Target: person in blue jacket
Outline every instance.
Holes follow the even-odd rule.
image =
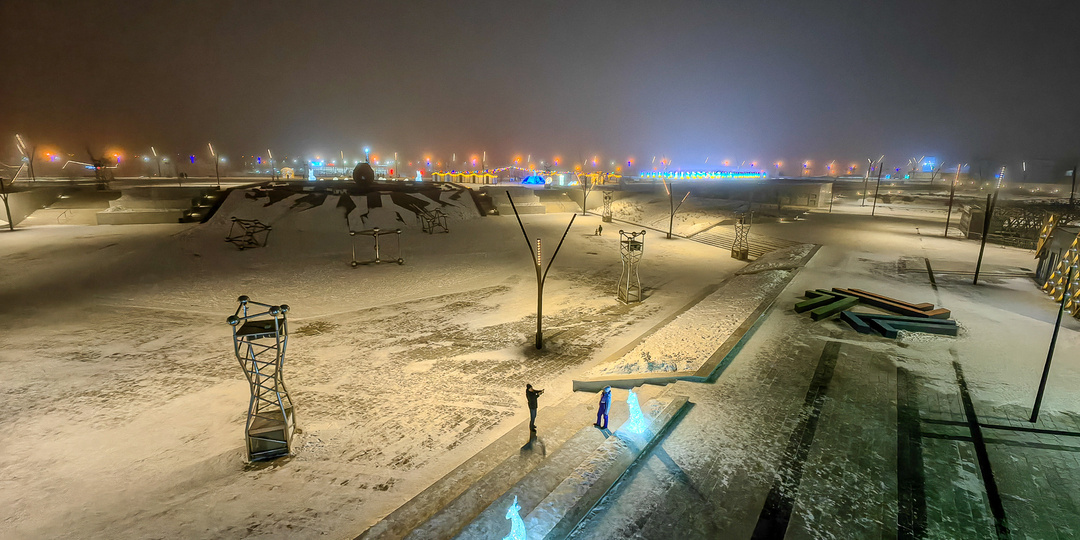
[[[596,423],[593,425],[602,429],[606,429],[608,422],[608,415],[611,399],[611,386],[606,386],[603,390],[601,395]],[[603,425],[601,425],[601,417],[603,420]]]

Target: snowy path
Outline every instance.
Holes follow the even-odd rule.
[[[953,279],[932,290],[925,275],[899,274],[897,260],[914,253],[959,264],[972,254],[971,243],[920,236],[910,222],[831,216],[819,221],[861,221],[862,231],[809,227],[788,230],[805,234],[804,238],[835,238],[838,245],[825,246],[782,295],[765,323],[715,384],[675,383],[667,391],[689,396],[695,406],[648,458],[603,500],[575,531],[574,538],[657,538],[679,530],[678,538],[749,538],[755,533],[791,538],[918,537],[991,538],[1001,522],[1018,535],[1046,538],[1069,536],[1076,518],[1080,441],[1080,402],[1066,390],[1080,382],[1080,339],[1076,321],[1068,321],[1058,345],[1052,386],[1038,426],[1022,421],[1030,407],[1052,321],[1053,305],[1024,280],[997,279],[977,288]],[[816,323],[789,310],[805,288],[849,285],[919,301],[932,301],[952,309],[963,330],[958,339],[911,334],[896,341],[857,334],[835,319]],[[986,257],[999,267],[1021,266],[1029,255],[1021,250],[994,248]],[[981,463],[969,423],[982,425],[988,462]],[[965,399],[955,366],[962,366],[971,395]],[[1036,346],[1022,335],[1039,335]]]

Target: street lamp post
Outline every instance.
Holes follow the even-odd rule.
[[[542,270],[542,263],[541,242],[540,238],[536,238],[536,246],[534,251],[529,237],[517,211],[509,191],[506,193],[531,253],[537,280],[537,328],[535,336],[535,349],[543,349],[542,316],[543,288],[546,276],[577,215],[573,213],[571,219],[560,241],[548,262],[547,268]]]
[[[872,216],[874,216],[876,212],[876,205],[878,198],[880,187],[881,174],[883,167],[883,161],[879,161],[878,164],[877,180],[876,182],[875,197],[873,201],[872,210]]]
[[[161,157],[157,154],[156,150],[152,145],[151,149],[155,159],[157,166],[158,173],[158,177],[160,178],[162,177],[161,166]]]
[[[207,143],[211,154],[214,159],[215,167],[215,174],[217,182],[217,189],[220,190],[221,188],[220,182],[219,163],[219,159],[216,154],[213,148],[212,143]]]
[[[1070,195],[1069,200],[1070,208],[1074,206],[1075,202],[1076,181],[1077,175],[1077,169],[1080,164],[1074,164],[1072,171],[1072,181]]]
[[[271,150],[267,149],[268,154],[270,161],[271,181],[276,180],[276,174],[274,164],[274,159]]]
[[[36,146],[28,147],[27,146],[19,134],[16,134],[17,146],[21,154],[27,159],[28,165],[28,171],[32,182],[36,182],[36,177],[34,169],[34,160],[36,152]]]
[[[985,211],[980,249],[973,280],[973,286],[977,284],[986,243],[988,236],[993,212],[995,208],[1000,186],[1005,174],[1005,167],[1002,167],[996,186],[992,195],[988,193]]]
[[[1051,340],[1040,383],[1033,408],[1032,414],[1029,421],[1036,424],[1041,405],[1056,344],[1065,305],[1071,298],[1071,291],[1074,272],[1074,267],[1070,266],[1068,274],[1068,279],[1065,283],[1062,299],[1060,303],[1055,325]]]
[[[950,189],[947,217],[944,234],[944,237],[948,237],[949,225],[950,222],[956,185],[959,180],[959,175],[961,171],[962,165],[958,164],[956,175]]]

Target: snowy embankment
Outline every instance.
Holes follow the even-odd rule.
[[[746,202],[736,200],[695,197],[691,196],[682,203],[671,224],[673,233],[682,236],[691,236],[726,221],[731,223],[737,213],[746,210]],[[666,231],[669,226],[671,203],[666,195],[662,193],[658,195],[650,194],[642,194],[617,200],[612,203],[612,213],[614,218]],[[677,206],[685,193],[676,191],[673,202]]]
[[[698,370],[712,355],[764,302],[771,301],[778,289],[785,286],[793,272],[814,246],[808,244],[800,245],[770,253],[738,272],[717,290],[678,316],[673,320],[646,338],[627,354],[615,361],[597,366],[588,375],[592,377],[621,374],[657,373]]]

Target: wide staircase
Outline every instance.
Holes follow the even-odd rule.
[[[689,239],[705,244],[727,250],[731,249],[735,239],[734,225],[717,225],[690,236]],[[797,242],[756,234],[751,231],[748,236],[749,250],[749,259],[755,260],[767,253],[800,244]]]
[[[512,530],[511,514],[523,524],[530,538],[564,538],[635,461],[656,443],[677,420],[688,406],[687,398],[670,394],[660,387],[646,386],[637,390],[648,428],[640,434],[619,428],[628,424],[629,413],[624,394],[616,394],[610,414],[609,430],[600,430],[592,425],[596,417],[598,394],[576,392],[560,403],[541,409],[537,416],[538,434],[530,434],[527,421],[517,426],[360,535],[358,539],[502,538]],[[519,509],[509,510],[515,501]]]

